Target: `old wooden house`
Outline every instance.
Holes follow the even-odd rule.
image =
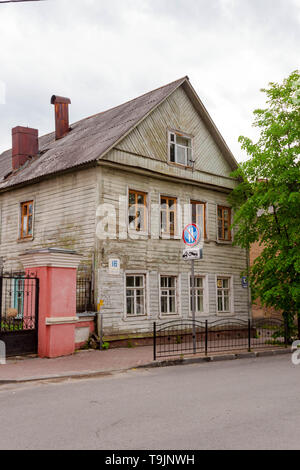
[[[186,223],[196,223],[202,228],[203,259],[195,263],[196,279],[196,316],[202,319],[224,317],[248,318],[248,291],[241,286],[241,274],[247,263],[247,251],[232,245],[233,234],[230,228],[232,213],[226,197],[238,182],[229,175],[238,166],[233,156],[187,77],[176,81],[119,106],[69,125],[68,117],[70,100],[54,95],[51,100],[55,107],[56,131],[38,138],[38,130],[21,127],[12,130],[12,149],[0,154],[0,259],[5,270],[21,271],[19,254],[27,249],[56,246],[75,250],[84,255],[78,276],[84,282],[89,280],[89,298],[79,303],[79,310],[92,310],[101,299],[106,335],[140,334],[151,331],[154,319],[160,322],[170,319],[191,317],[191,280],[190,263],[182,259],[182,230]]]

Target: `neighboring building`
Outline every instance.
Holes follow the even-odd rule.
[[[37,247],[57,246],[76,250],[84,255],[81,272],[85,272],[93,277],[95,304],[102,298],[105,333],[110,335],[143,333],[151,331],[153,321],[190,317],[190,263],[182,260],[183,243],[181,237],[183,226],[190,222],[201,224],[204,236],[204,259],[195,263],[196,274],[197,318],[203,319],[224,316],[248,317],[248,290],[242,288],[240,274],[245,269],[247,261],[246,251],[238,247],[233,247],[230,226],[232,214],[226,197],[238,182],[230,176],[237,163],[186,76],[185,77],[117,107],[82,120],[68,127],[68,99],[53,96],[51,101],[55,106],[56,132],[38,138],[36,130],[18,127],[13,130],[13,149],[0,154],[0,204],[1,212],[0,255],[4,260],[4,269],[21,270],[18,255],[25,250]],[[102,239],[103,216],[107,216],[110,238]]]
[[[261,301],[258,299],[252,303],[252,312],[253,318],[257,319],[258,318],[268,318],[270,317],[281,318],[282,314],[281,312],[270,307],[265,307],[261,305]],[[250,252],[250,265],[252,265],[255,259],[260,255],[263,250],[263,246],[258,243],[260,242],[256,242],[251,245]]]

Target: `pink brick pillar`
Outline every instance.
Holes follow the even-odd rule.
[[[57,248],[45,248],[47,249],[28,250],[20,256],[27,275],[35,275],[39,280],[39,309],[38,332],[38,356],[51,358],[68,355],[74,353],[75,347],[75,326],[78,320],[76,313],[76,277],[77,269],[82,257],[74,251]]]

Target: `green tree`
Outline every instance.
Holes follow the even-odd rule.
[[[300,71],[295,71],[281,83],[270,83],[269,88],[260,90],[266,94],[267,108],[254,110],[254,126],[259,128],[261,134],[255,144],[251,139],[241,136],[239,142],[250,158],[232,174],[240,179],[240,183],[230,196],[230,201],[235,210],[235,215],[233,224],[235,231],[235,244],[248,249],[252,243],[259,242],[264,249],[248,272],[253,298],[260,298],[263,305],[280,309],[290,324],[298,317],[298,329],[300,335],[300,254],[299,250],[300,232],[300,157]]]

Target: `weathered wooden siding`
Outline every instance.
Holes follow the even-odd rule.
[[[167,162],[167,129],[173,129],[181,131],[194,136],[194,151],[195,169],[223,176],[229,176],[232,170],[192,104],[181,86],[155,110],[134,130],[121,142],[117,146],[118,149],[144,156],[156,160]]]
[[[187,317],[189,313],[189,304],[188,287],[190,268],[190,263],[183,261],[182,256],[183,243],[180,236],[174,240],[166,240],[158,238],[159,230],[159,215],[152,211],[150,215],[150,224],[156,239],[149,237],[141,236],[139,240],[97,240],[98,265],[97,280],[98,296],[104,300],[103,310],[105,322],[105,334],[114,334],[132,332],[139,333],[151,331],[153,320],[159,318],[159,274],[170,274],[178,276],[179,284],[178,294],[180,307],[179,312],[180,316]],[[196,274],[204,274],[208,276],[209,303],[209,317],[216,315],[216,274],[233,276],[234,309],[231,313],[240,317],[248,317],[248,305],[247,290],[242,288],[240,276],[241,272],[246,267],[246,252],[238,247],[234,247],[230,244],[221,244],[217,242],[216,206],[228,204],[226,194],[186,184],[166,181],[153,177],[139,175],[124,171],[111,169],[103,166],[98,169],[99,203],[113,204],[116,214],[119,215],[119,195],[127,198],[128,188],[147,192],[149,204],[159,204],[161,194],[177,197],[180,204],[189,204],[191,198],[207,202],[207,223],[208,239],[204,246],[204,260],[196,262]],[[147,274],[147,292],[148,300],[147,317],[125,318],[125,275],[127,271]],[[121,262],[121,272],[117,275],[110,274],[108,270],[108,263],[110,258],[118,258]]]
[[[0,237],[0,258],[4,257],[4,269],[22,269],[17,256],[25,250],[40,247],[57,246],[76,250],[84,255],[83,263],[90,264],[95,244],[96,177],[93,168],[56,177],[12,191],[5,192],[0,195],[1,222]],[[32,241],[18,241],[19,233],[20,203],[34,199],[34,236]]]

